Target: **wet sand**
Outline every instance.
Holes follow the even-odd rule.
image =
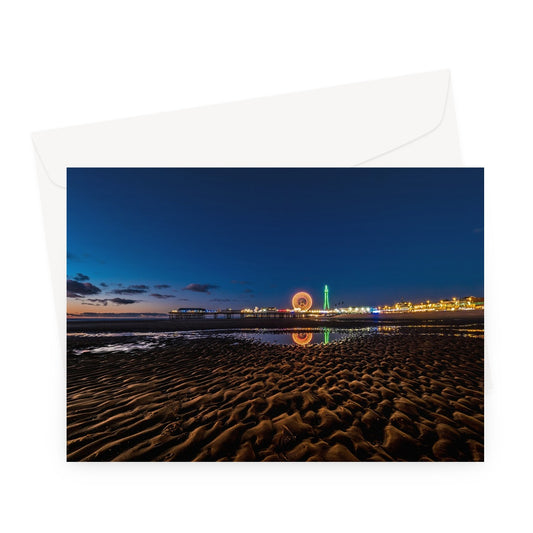
[[[69,336],[67,362],[67,458],[71,461],[483,461],[483,339],[447,334],[428,334],[424,328],[414,328],[403,334],[374,334],[334,344],[299,346],[269,345],[228,338],[181,339],[163,347],[130,353],[119,353],[74,355],[73,349],[95,343],[94,339]]]

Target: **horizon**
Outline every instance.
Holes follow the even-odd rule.
[[[124,314],[163,314],[180,307],[199,307],[209,309],[268,307],[289,308],[291,295],[301,289],[312,295],[316,305],[321,302],[323,285],[329,285],[331,307],[379,307],[401,301],[438,301],[448,297],[483,296],[483,169],[274,169],[67,169],[67,315]]]
[[[111,311],[105,312],[90,312],[86,311],[78,314],[72,313],[67,313],[67,318],[159,318],[167,315],[173,310],[169,308],[167,311],[157,312],[115,312]],[[406,299],[398,302],[393,302],[379,306],[355,305],[344,304],[335,308],[331,308],[331,312],[336,309],[359,308],[364,308],[368,307],[371,309],[381,308],[389,306],[390,307],[400,303],[412,302],[414,305],[425,302],[415,299]],[[432,301],[431,299],[429,303],[434,303],[447,301],[451,301],[455,298],[460,301],[470,297],[477,298],[483,298],[472,294],[467,296],[442,298]],[[314,306],[309,310],[314,312],[322,309],[322,306]],[[219,307],[218,310],[238,310],[230,307],[227,308]],[[277,309],[290,309],[281,306],[277,306]],[[264,309],[267,306],[256,306],[260,309]],[[182,306],[182,308],[188,308],[191,306]],[[215,308],[210,308],[210,310],[215,310]]]

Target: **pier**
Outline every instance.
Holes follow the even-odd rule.
[[[286,311],[258,311],[238,310],[228,309],[212,311],[203,309],[180,309],[178,310],[173,310],[169,312],[169,318],[179,320],[188,319],[209,318],[214,319],[227,318],[225,319],[238,318],[244,319],[247,318],[317,318],[326,316],[324,313],[288,310]]]

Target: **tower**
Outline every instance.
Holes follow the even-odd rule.
[[[329,296],[329,292],[328,287],[329,286],[325,285],[324,290],[324,310],[328,310],[330,309]]]

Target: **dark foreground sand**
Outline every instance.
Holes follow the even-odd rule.
[[[94,343],[91,339],[70,338],[67,362],[67,460],[214,461],[401,461],[483,461],[483,338],[427,334],[427,330],[415,328],[404,334],[376,334],[337,344],[300,346],[263,345],[246,341],[215,338],[181,340],[162,348],[130,353],[72,355],[72,348]]]

